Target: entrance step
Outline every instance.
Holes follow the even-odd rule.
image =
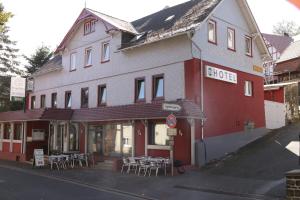
[[[97,169],[106,170],[113,171],[114,165],[115,162],[112,160],[104,160],[104,162],[99,162],[95,164],[95,168]]]

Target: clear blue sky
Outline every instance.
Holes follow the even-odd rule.
[[[6,10],[10,11],[15,15],[9,24],[11,30],[10,34],[12,39],[18,42],[17,46],[20,50],[20,54],[31,55],[37,47],[43,44],[49,46],[54,50],[67,32],[85,5],[85,0],[2,0]],[[185,0],[153,0],[149,1],[143,0],[87,0],[87,7],[128,21],[132,21],[139,18],[160,10],[166,6],[170,6],[187,1]],[[250,6],[258,24],[262,32],[271,33],[273,25],[282,20],[293,20],[300,23],[300,11],[286,1],[288,0],[247,0]]]

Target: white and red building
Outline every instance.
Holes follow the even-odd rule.
[[[43,147],[45,152],[60,151],[77,151],[93,153],[99,160],[142,155],[169,157],[170,146],[165,121],[170,112],[162,110],[162,103],[167,102],[179,104],[183,109],[175,114],[178,121],[174,149],[174,157],[188,165],[200,164],[206,158],[207,162],[239,147],[244,141],[253,139],[262,133],[265,127],[264,106],[264,76],[262,66],[263,60],[269,57],[268,50],[246,1],[242,0],[194,0],[163,10],[130,23],[89,9],[83,10],[55,52],[56,56],[40,70],[32,75],[34,82],[34,88],[28,95],[28,108],[26,112],[0,113],[1,132],[0,147],[0,158],[15,159],[17,155],[23,160],[31,159],[33,148]],[[244,130],[253,129],[245,134]]]

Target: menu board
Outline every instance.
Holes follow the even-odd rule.
[[[34,163],[36,167],[40,167],[45,165],[44,158],[44,154],[43,149],[34,149]]]

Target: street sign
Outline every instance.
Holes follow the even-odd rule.
[[[12,97],[25,97],[25,91],[26,83],[26,79],[21,77],[11,77],[11,81],[10,94],[10,99],[12,99]]]
[[[163,103],[162,105],[162,109],[165,111],[177,112],[181,111],[182,107],[181,106],[177,104]]]
[[[177,136],[177,129],[175,128],[168,128],[167,131],[167,135],[170,136]]]
[[[44,158],[44,154],[43,149],[34,149],[34,162],[35,166],[40,167],[45,165]]]
[[[166,120],[166,123],[169,128],[175,128],[177,124],[177,120],[175,115],[172,114],[168,116]]]

